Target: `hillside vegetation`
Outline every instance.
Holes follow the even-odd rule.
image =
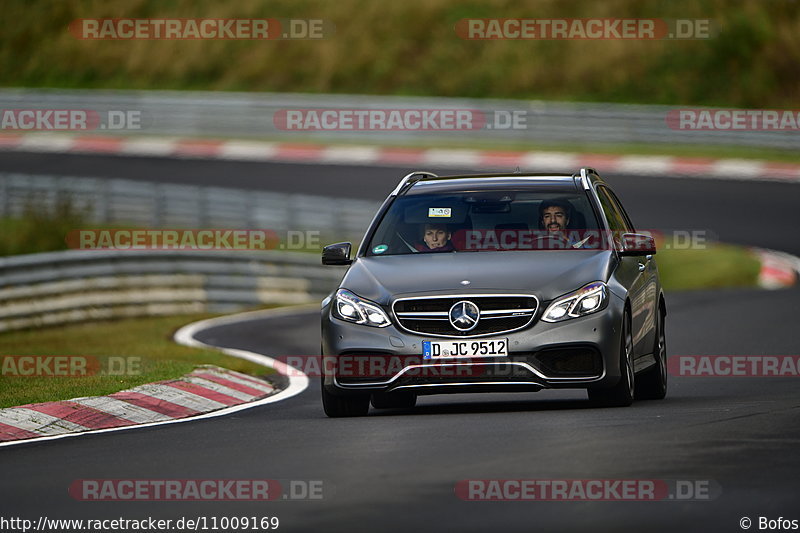
[[[5,86],[358,93],[484,97],[756,107],[795,108],[800,88],[800,2],[787,0],[754,1],[702,0],[692,2],[617,0],[604,1],[410,0],[403,2],[344,0],[225,0],[89,0],[81,2],[11,0],[4,3],[0,26],[0,84]],[[550,41],[516,40],[474,41],[459,39],[454,27],[461,18],[523,18],[656,17],[668,19],[711,18],[719,35],[703,40],[655,40]],[[321,18],[335,24],[335,34],[323,40],[262,41],[250,40],[78,40],[68,30],[69,23],[79,18]]]

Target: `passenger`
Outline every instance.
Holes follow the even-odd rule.
[[[451,241],[451,233],[446,224],[429,224],[424,225],[422,232],[422,241],[415,244],[416,250],[420,252],[448,252],[456,250]]]

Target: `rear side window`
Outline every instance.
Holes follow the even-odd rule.
[[[628,224],[624,213],[610,191],[606,187],[600,186],[597,189],[597,194],[611,230],[615,232],[628,232],[632,231]]]
[[[606,188],[611,198],[619,213],[622,215],[626,225],[626,227],[629,232],[635,232],[635,228],[629,216],[624,208],[622,204],[614,192],[607,188]]]

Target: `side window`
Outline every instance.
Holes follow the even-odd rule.
[[[635,232],[635,229],[632,223],[630,218],[627,213],[624,209],[621,203],[613,191],[606,189],[610,196],[612,201],[616,207],[618,212],[622,215],[628,232]]]
[[[615,202],[607,188],[600,186],[597,190],[598,197],[610,227],[613,232],[624,232],[628,231],[625,217]]]

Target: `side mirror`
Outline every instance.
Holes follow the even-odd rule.
[[[324,246],[322,253],[322,265],[349,265],[353,262],[350,258],[351,248],[351,242],[343,242]]]
[[[620,256],[638,256],[651,255],[656,253],[655,239],[649,235],[630,233],[625,233],[621,235],[620,246]]]

